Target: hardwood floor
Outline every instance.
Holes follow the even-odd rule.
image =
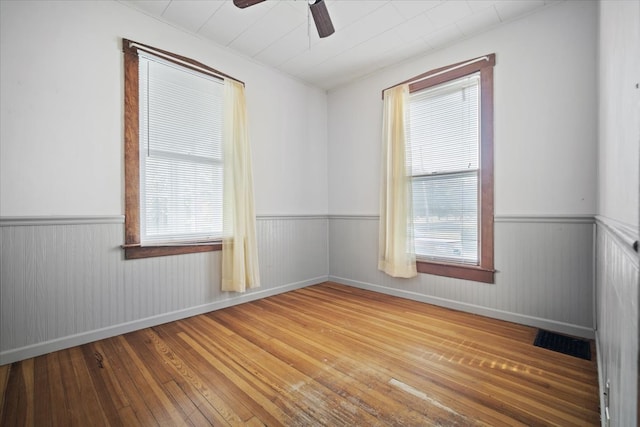
[[[115,426],[247,425],[252,426],[449,425],[502,425],[599,425],[597,370],[593,342],[591,362],[532,346],[535,329],[331,283],[327,283],[111,338],[0,367],[0,425]]]

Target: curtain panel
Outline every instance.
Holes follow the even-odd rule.
[[[222,291],[244,292],[248,289],[260,286],[260,279],[257,250],[251,157],[248,136],[246,105],[244,87],[241,83],[230,79],[224,79],[224,130],[223,134],[224,154],[223,228],[224,234],[222,245]]]
[[[409,88],[408,84],[403,84],[384,91],[382,150],[382,163],[380,195],[379,250],[378,268],[393,277],[410,278],[417,275],[413,233],[412,195],[411,180],[407,164],[411,165],[406,146]]]

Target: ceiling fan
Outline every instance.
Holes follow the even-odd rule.
[[[310,10],[314,20],[320,38],[324,38],[334,33],[335,31],[324,0],[308,0]],[[240,8],[245,8],[262,2],[266,0],[233,0],[234,5]]]

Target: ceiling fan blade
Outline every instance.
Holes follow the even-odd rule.
[[[314,2],[309,4],[310,9],[314,19],[318,33],[320,38],[326,37],[334,33],[335,31],[324,0],[317,0]]]
[[[233,0],[234,5],[238,7],[239,8],[245,8],[262,2],[266,0]]]

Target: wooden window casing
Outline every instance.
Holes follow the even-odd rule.
[[[495,54],[490,54],[482,59],[478,58],[449,66],[433,70],[410,79],[409,89],[410,93],[419,91],[475,73],[480,73],[480,140],[479,209],[479,265],[471,265],[459,263],[449,263],[430,260],[418,259],[417,264],[417,272],[487,283],[495,283],[494,256],[494,165],[493,142],[494,133],[493,96],[493,68],[495,64]]]
[[[125,259],[133,259],[204,252],[221,250],[222,246],[221,241],[201,242],[190,244],[150,246],[141,246],[140,223],[140,169],[139,136],[139,75],[138,46],[146,47],[162,54],[165,59],[171,60],[184,67],[191,68],[202,73],[202,69],[216,76],[230,77],[197,61],[165,51],[123,39],[122,44],[124,60],[124,148],[125,188],[125,242],[123,246]]]

